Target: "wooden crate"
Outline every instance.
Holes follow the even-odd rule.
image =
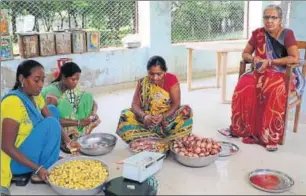
[[[72,47],[71,34],[70,32],[55,32],[55,38],[56,54],[71,54],[72,50],[71,45]]]
[[[0,15],[1,19],[0,22],[1,20],[0,27],[0,34],[1,36],[8,35],[9,35],[9,25],[8,14],[4,12],[1,9],[0,11]]]
[[[100,32],[96,31],[86,31],[86,40],[87,48],[87,52],[95,52],[100,51]]]
[[[20,33],[19,32],[18,37],[19,53],[22,58],[29,58],[38,57],[39,55],[39,47],[38,38],[38,34],[34,33]]]
[[[1,36],[1,61],[8,60],[10,60],[14,58],[13,55],[12,39],[11,36]]]
[[[55,49],[55,42],[54,33],[40,33],[39,36],[39,42],[40,56],[54,56],[56,54]]]
[[[75,53],[82,53],[86,52],[86,38],[85,31],[81,30],[72,30],[72,52]]]

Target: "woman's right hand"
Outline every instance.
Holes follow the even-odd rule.
[[[253,60],[254,65],[258,64],[257,63],[262,61],[263,60],[259,57],[255,56],[253,59]]]
[[[145,127],[151,126],[153,123],[153,119],[151,115],[146,115],[144,118],[144,123]]]
[[[88,126],[91,122],[92,124],[92,120],[88,117],[89,118],[85,118],[81,120],[80,121],[80,125],[83,127]]]
[[[38,173],[38,177],[39,176],[41,180],[46,181],[47,179],[48,174],[49,174],[47,170],[46,169],[42,167],[39,171]]]

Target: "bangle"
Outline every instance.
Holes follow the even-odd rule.
[[[34,174],[37,175],[39,171],[43,166],[42,164],[35,172]]]

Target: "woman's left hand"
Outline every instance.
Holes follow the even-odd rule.
[[[80,151],[81,146],[78,142],[74,141],[71,141],[69,145],[67,145],[67,147],[71,152],[73,154],[78,154]]]
[[[257,70],[260,74],[261,73],[265,72],[265,71],[269,66],[269,60],[267,59],[262,59],[264,60],[259,61],[263,63],[261,67]]]

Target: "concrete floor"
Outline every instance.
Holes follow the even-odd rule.
[[[299,131],[296,135],[292,131],[292,123],[289,123],[287,134],[286,144],[280,147],[277,152],[268,152],[262,147],[255,145],[245,145],[238,139],[229,139],[218,134],[216,129],[227,127],[230,122],[230,104],[220,104],[220,89],[210,89],[187,92],[186,82],[181,84],[182,94],[182,103],[190,105],[194,111],[194,127],[193,132],[201,136],[212,137],[221,141],[229,141],[237,144],[240,148],[240,152],[234,156],[226,158],[220,158],[212,165],[202,168],[190,168],[177,164],[171,156],[164,161],[163,168],[156,176],[159,182],[159,195],[177,195],[181,194],[190,195],[217,194],[235,195],[237,194],[250,195],[266,195],[269,194],[258,190],[249,185],[247,178],[247,174],[255,169],[262,168],[268,168],[282,171],[288,174],[295,180],[295,184],[289,192],[282,193],[288,195],[306,195],[306,172],[305,168],[306,162],[306,124],[300,124]],[[99,113],[102,123],[95,131],[113,133],[115,132],[120,112],[122,109],[130,106],[134,89],[129,89],[95,96],[99,106]],[[98,158],[104,161],[110,168],[110,178],[120,176],[122,171],[115,162],[128,157],[132,154],[127,150],[127,146],[119,139],[117,145],[112,153]],[[25,187],[17,187],[12,184],[11,193],[15,195],[19,194],[34,195],[34,194],[47,195],[56,194],[46,185],[34,185],[30,183]],[[232,75],[228,77],[228,97],[229,99],[237,80],[237,75]],[[206,83],[213,84],[213,79],[195,81],[194,85],[200,85]]]

